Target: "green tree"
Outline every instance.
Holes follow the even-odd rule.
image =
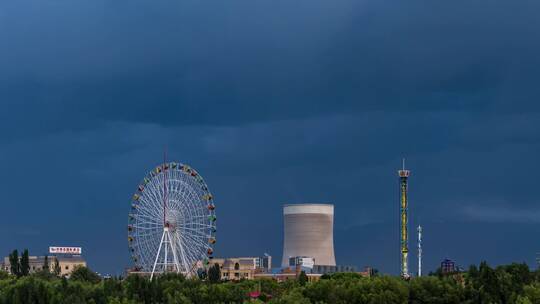
[[[534,279],[534,274],[530,270],[527,264],[523,263],[513,263],[509,265],[503,265],[496,268],[497,275],[499,280],[499,288],[502,292],[504,302],[511,302],[515,300],[519,295],[523,293],[524,287],[532,283]]]
[[[49,265],[48,256],[46,255],[45,254],[44,259],[42,270],[45,272],[49,272]]]
[[[517,300],[516,300],[515,304],[533,304],[533,302],[529,299],[527,298],[529,297],[518,296]]]
[[[282,304],[308,304],[312,303],[308,298],[304,297],[300,290],[295,289],[289,293],[286,294],[279,299],[273,300],[272,299],[271,303]],[[322,303],[330,303],[328,302],[319,302]]]
[[[92,271],[88,268],[83,266],[76,266],[75,268],[70,275],[70,279],[76,281],[86,282],[93,283],[98,283],[101,281],[101,277],[96,273]]]
[[[298,277],[298,281],[301,286],[305,286],[307,283],[308,282],[308,278],[305,272],[306,271],[301,271]]]
[[[487,262],[484,261],[480,263],[479,270],[479,274],[478,281],[479,279],[480,301],[483,303],[499,303],[503,302],[501,298],[501,292],[499,279],[497,275],[497,272],[488,265]]]
[[[18,254],[18,250],[15,249],[9,256],[10,267],[10,271],[12,275],[14,275],[18,277],[21,275],[20,272],[20,263]]]
[[[198,268],[200,269],[197,269],[197,277],[201,280],[205,280],[207,277],[207,273],[206,269],[202,268]]]
[[[461,285],[460,285],[452,278],[447,278],[439,279],[433,276],[414,278],[409,282],[409,304],[432,303],[463,303],[464,298],[464,291]]]
[[[528,285],[524,287],[524,291],[523,293],[525,298],[529,299],[532,303],[540,303],[540,282],[536,282],[536,283],[529,285]]]
[[[208,278],[211,283],[216,283],[221,281],[221,273],[220,269],[219,264],[215,263],[214,265],[209,268],[208,273]]]
[[[0,270],[0,280],[4,280],[8,278],[9,278],[9,274],[6,272],[2,270]]]
[[[30,303],[47,303],[49,298],[49,289],[44,281],[35,278],[31,276],[27,276],[25,277],[21,277],[7,287],[2,290],[3,303],[23,304]]]
[[[20,275],[23,276],[27,276],[29,273],[30,268],[29,261],[29,253],[27,249],[25,249],[22,254],[20,260]]]
[[[61,268],[59,264],[58,258],[56,257],[55,256],[55,260],[53,268],[53,272],[56,276],[60,276],[61,272]]]
[[[210,284],[197,278],[188,278],[175,274],[164,274],[151,281],[145,277],[130,275],[125,280],[114,278],[102,280],[89,269],[82,267],[75,269],[70,278],[52,279],[53,275],[41,272],[28,276],[15,277],[0,272],[0,304],[66,304],[70,303],[107,304],[140,304],[144,303],[181,304],[246,303],[250,301],[249,293],[255,290],[272,297],[250,300],[254,303],[312,303],[316,304],[329,303],[344,304],[348,303],[369,304],[418,304],[422,303],[447,304],[453,303],[474,304],[525,304],[540,303],[540,282],[534,279],[534,275],[524,264],[514,264],[499,266],[493,269],[484,262],[479,267],[471,266],[468,272],[462,275],[436,276],[416,278],[406,281],[396,276],[363,277],[354,273],[341,273],[325,275],[324,279],[301,286],[300,279],[281,282],[270,280],[246,280],[238,282],[222,282],[218,284]],[[209,271],[214,276],[220,272],[218,265],[213,265]],[[16,255],[12,253],[9,258],[13,259]],[[51,270],[53,264],[58,261],[51,261]]]

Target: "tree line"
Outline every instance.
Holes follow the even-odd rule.
[[[11,254],[10,252],[8,259],[10,264],[10,273],[17,277],[26,276],[30,273],[29,253],[27,249],[25,249],[19,258],[18,250],[14,249]],[[54,258],[54,262],[52,270],[52,273],[57,276],[61,275],[61,270],[58,259]],[[47,273],[51,271],[49,264],[48,256],[45,254],[43,265],[40,270]]]
[[[202,277],[187,279],[181,275],[173,274],[162,275],[151,281],[146,278],[134,275],[123,278],[113,278],[103,279],[86,267],[77,267],[68,278],[58,276],[46,269],[30,274],[22,271],[25,265],[23,252],[20,262],[19,276],[0,272],[0,303],[27,304],[35,303],[42,304],[84,303],[99,304],[124,304],[161,303],[168,304],[259,303],[286,304],[358,303],[362,304],[409,303],[413,304],[430,303],[443,304],[448,303],[480,303],[527,304],[540,303],[540,271],[531,271],[526,264],[514,264],[499,266],[494,268],[483,262],[478,266],[471,266],[466,272],[449,274],[436,272],[429,276],[406,280],[392,276],[376,276],[369,278],[353,273],[340,273],[329,275],[324,275],[317,282],[309,282],[304,274],[296,280],[290,280],[279,283],[273,280],[245,280],[237,282],[219,280],[219,268],[215,267]]]

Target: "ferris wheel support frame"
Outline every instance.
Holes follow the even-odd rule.
[[[167,272],[168,266],[171,265],[173,266],[172,269],[176,268],[176,273],[180,273],[180,266],[176,252],[175,245],[172,239],[169,231],[169,227],[164,227],[163,234],[160,243],[158,251],[154,262],[150,278],[150,282],[152,280],[156,272],[157,265],[163,265],[163,272]],[[158,263],[162,248],[164,248],[164,259],[163,263]],[[168,253],[169,249],[173,255],[173,260],[169,264]]]

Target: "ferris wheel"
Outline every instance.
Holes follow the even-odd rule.
[[[138,187],[137,192],[133,195],[128,227],[128,242],[136,272],[150,273],[150,280],[157,274],[168,272],[181,273],[187,276],[192,276],[201,264],[208,265],[213,253],[213,244],[215,244],[216,223],[215,208],[212,195],[202,177],[192,168],[184,164],[172,162],[166,162],[148,173]]]

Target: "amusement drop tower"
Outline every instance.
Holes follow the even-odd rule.
[[[400,178],[400,243],[401,267],[400,272],[402,277],[407,278],[409,277],[408,260],[408,200],[407,194],[408,192],[408,178],[410,175],[410,171],[405,169],[405,162],[403,159],[403,165],[402,170],[397,171]]]

